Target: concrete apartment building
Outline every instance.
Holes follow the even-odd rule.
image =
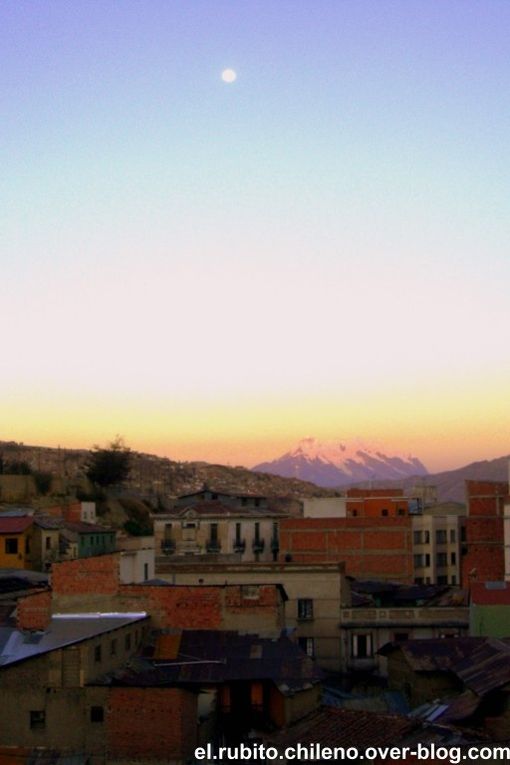
[[[341,668],[341,649],[339,633],[340,610],[345,605],[350,605],[350,588],[344,572],[344,566],[339,563],[299,565],[276,563],[251,565],[218,564],[206,565],[192,561],[179,564],[168,562],[158,568],[158,578],[180,585],[193,585],[234,584],[249,588],[272,583],[282,585],[288,598],[285,604],[285,626],[296,630],[298,643],[308,655],[313,656],[322,668],[338,672]]]
[[[460,503],[450,502],[424,508],[421,514],[412,516],[414,580],[416,584],[460,585],[461,579],[461,568],[462,546],[465,534],[466,512],[465,506]]]

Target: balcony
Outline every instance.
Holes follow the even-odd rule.
[[[209,539],[206,545],[206,549],[207,553],[211,553],[216,554],[220,552],[221,550],[221,545],[219,541],[220,540]]]
[[[271,552],[276,553],[278,553],[280,548],[279,545],[279,540],[276,536],[271,539]]]
[[[175,553],[176,548],[175,541],[171,540],[163,540],[161,547],[162,553],[165,555],[171,555]]]
[[[243,539],[235,539],[233,546],[233,549],[235,553],[242,554],[245,552],[246,546],[246,541]]]
[[[262,553],[264,551],[265,547],[265,539],[255,538],[253,541],[252,546],[253,552],[256,554]]]

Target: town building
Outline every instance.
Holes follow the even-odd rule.
[[[278,584],[284,588],[286,595],[284,606],[284,624],[286,628],[294,630],[298,643],[306,653],[314,658],[319,666],[327,670],[340,671],[342,667],[341,646],[339,624],[342,607],[350,605],[350,586],[344,572],[344,565],[339,563],[319,564],[270,563],[261,564],[201,564],[186,560],[181,563],[168,561],[158,567],[158,577],[172,584],[187,585],[213,585],[226,584],[240,586],[248,591],[269,583]]]
[[[412,537],[412,519],[408,515],[387,517],[375,516],[337,518],[285,518],[280,521],[280,558],[281,562],[307,563],[311,564],[341,562],[345,563],[345,573],[356,578],[384,579],[409,583],[414,580]]]
[[[416,584],[461,585],[461,553],[465,533],[466,511],[465,506],[460,503],[453,502],[425,507],[421,513],[412,515],[414,580]]]
[[[462,546],[462,583],[464,587],[470,586],[471,582],[499,581],[505,579],[505,565],[504,508],[508,500],[509,488],[508,482],[482,481],[466,481],[467,511],[465,541]]]
[[[470,635],[475,637],[480,636],[486,636],[496,638],[510,638],[510,581],[499,581],[497,582],[471,582],[470,591]]]
[[[375,518],[404,516],[408,515],[409,509],[409,499],[404,494],[403,489],[375,488],[349,488],[346,493],[347,498],[346,502],[347,516],[352,517]]]
[[[430,638],[454,638],[467,635],[469,627],[469,611],[466,593],[455,588],[428,586],[407,586],[386,582],[352,582],[352,607],[341,609],[339,623],[343,657],[342,670],[347,673],[374,674],[384,678],[387,674],[386,660],[378,651],[389,642],[402,642],[410,640],[426,640]]]
[[[177,498],[172,511],[152,515],[157,555],[170,558],[187,557],[213,561],[250,562],[256,561],[265,562],[277,559],[279,548],[279,522],[286,514],[269,508],[266,498],[253,495],[232,495],[205,489],[199,492]]]

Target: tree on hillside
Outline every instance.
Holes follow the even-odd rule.
[[[86,474],[90,481],[99,486],[104,487],[122,483],[127,477],[130,471],[131,453],[129,448],[125,446],[123,439],[118,436],[107,448],[101,448],[97,445],[93,447],[86,465]]]

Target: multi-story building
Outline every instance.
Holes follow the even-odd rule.
[[[156,554],[165,558],[194,557],[203,560],[241,562],[266,562],[277,559],[279,548],[279,522],[286,514],[270,509],[264,497],[248,495],[231,495],[205,489],[200,492],[178,498],[172,511],[153,515]]]
[[[506,557],[505,534],[505,506],[508,502],[509,486],[508,482],[482,481],[466,481],[466,488],[468,511],[466,522],[466,538],[463,544],[462,577],[463,586],[469,587],[472,581],[502,581],[505,576]]]
[[[461,553],[463,540],[465,533],[465,506],[460,503],[451,502],[424,508],[421,514],[412,516],[414,581],[418,584],[461,585]]]
[[[268,583],[282,585],[286,594],[284,622],[287,628],[295,629],[298,642],[307,654],[314,657],[319,665],[325,669],[339,671],[342,665],[339,625],[341,608],[350,605],[350,587],[344,573],[344,565],[339,563],[319,564],[265,563],[232,565],[226,564],[201,564],[191,559],[184,559],[179,564],[170,558],[158,567],[157,577],[176,585],[203,585],[234,584],[253,589]]]

